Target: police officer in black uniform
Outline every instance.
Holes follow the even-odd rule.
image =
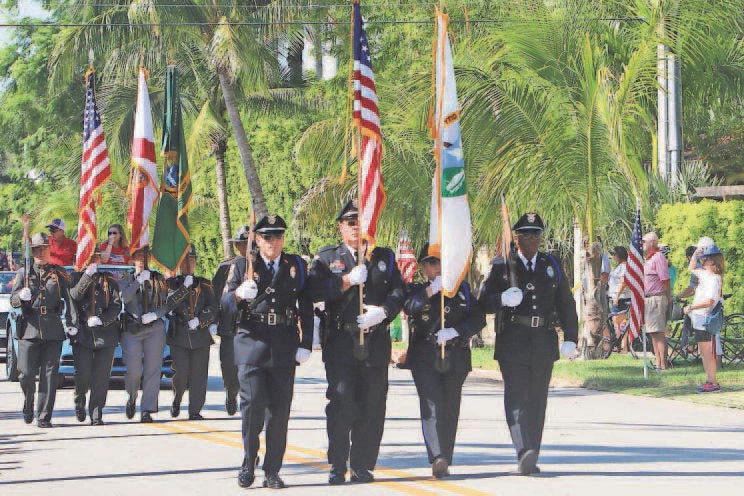
[[[391,340],[387,325],[399,312],[405,298],[405,288],[392,250],[376,246],[368,259],[360,249],[358,209],[355,201],[349,201],[336,218],[343,243],[321,249],[313,263],[310,274],[310,281],[314,302],[326,302],[322,346],[328,384],[327,395],[329,402],[326,409],[329,442],[328,459],[331,466],[329,481],[331,485],[343,484],[346,479],[347,459],[350,463],[351,480],[355,482],[372,482],[384,426],[388,380],[388,367],[391,355]],[[360,316],[359,287],[364,284],[364,314]],[[360,327],[365,331],[363,348],[359,338]],[[363,263],[358,265],[357,256],[363,257]]]
[[[36,376],[39,376],[38,400],[36,407],[37,425],[42,428],[50,428],[56,395],[60,355],[66,332],[70,335],[77,335],[77,329],[73,327],[73,310],[69,295],[70,276],[63,268],[48,262],[50,254],[48,238],[45,233],[36,233],[31,240],[33,263],[26,275],[26,267],[21,268],[17,273],[12,290],[10,303],[12,307],[21,309],[21,315],[16,327],[18,350],[18,366],[20,383],[25,399],[23,409],[24,423],[31,424],[34,414],[34,396],[36,392]],[[60,317],[64,313],[65,322]]]
[[[266,215],[255,226],[258,253],[253,259],[253,278],[242,278],[236,270],[229,279],[227,298],[233,299],[239,310],[234,347],[240,387],[244,460],[237,480],[241,487],[249,487],[255,479],[254,469],[258,462],[259,436],[266,421],[266,447],[263,468],[265,475],[263,486],[274,489],[284,489],[285,485],[279,475],[286,447],[288,423],[293,391],[296,364],[310,359],[313,334],[313,308],[311,296],[306,289],[306,265],[300,256],[283,253],[285,222],[279,215]]]
[[[73,274],[73,286],[70,290],[70,296],[75,303],[77,327],[80,331],[77,336],[71,338],[75,367],[75,390],[74,397],[76,418],[82,423],[86,418],[86,394],[90,391],[88,409],[91,425],[99,426],[104,425],[102,415],[108,392],[111,369],[113,363],[115,348],[119,342],[121,329],[120,314],[123,307],[118,282],[110,272],[99,271],[97,265],[100,260],[100,251],[96,250],[91,262],[84,271]]]
[[[220,337],[219,353],[223,383],[226,395],[225,405],[227,414],[233,416],[238,408],[236,399],[239,391],[239,384],[234,353],[234,339],[236,328],[236,321],[238,310],[234,298],[227,297],[228,288],[227,281],[231,278],[241,282],[244,278],[245,264],[245,256],[248,244],[250,226],[240,226],[234,238],[230,240],[238,255],[221,263],[214,275],[212,282],[215,295],[219,302],[219,311],[217,319],[217,333]]]
[[[459,417],[462,389],[465,380],[471,369],[470,338],[481,331],[485,324],[485,316],[471,292],[467,282],[463,282],[453,296],[444,298],[445,321],[442,325],[441,263],[437,253],[430,249],[427,242],[419,257],[419,267],[428,282],[409,284],[406,300],[403,307],[409,319],[410,333],[406,364],[411,370],[419,397],[423,433],[433,477],[440,478],[449,475],[448,468],[452,461]],[[441,346],[445,343],[445,359],[441,360]]]
[[[205,402],[208,379],[209,351],[214,342],[209,330],[213,325],[218,309],[211,282],[203,277],[193,276],[196,264],[196,252],[194,246],[190,245],[188,256],[180,263],[181,275],[168,279],[168,284],[172,297],[176,298],[173,304],[166,341],[170,348],[173,372],[172,383],[174,395],[170,413],[174,418],[179,416],[182,397],[188,386],[189,394],[189,420],[204,420],[200,413]],[[184,286],[187,291],[179,291]]]
[[[501,313],[498,320],[503,320],[503,330],[497,333],[494,357],[498,360],[504,383],[504,403],[507,422],[518,458],[518,472],[523,475],[538,473],[537,461],[541,444],[549,386],[554,361],[559,358],[557,325],[564,330],[564,342],[559,351],[568,358],[575,358],[578,333],[578,320],[569,283],[557,259],[550,254],[539,252],[544,226],[542,219],[535,213],[527,213],[513,226],[518,250],[512,252],[508,264],[501,258],[495,259],[480,296],[480,302],[487,313]]]

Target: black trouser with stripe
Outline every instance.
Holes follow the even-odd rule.
[[[33,408],[33,402],[36,391],[36,376],[39,375],[38,395],[36,409],[36,416],[38,420],[51,421],[56,397],[59,365],[62,346],[62,341],[36,340],[25,340],[21,339],[17,341],[18,347],[18,367],[20,384],[25,397],[24,407]]]
[[[199,414],[205,403],[208,381],[209,347],[193,349],[171,344],[170,349],[173,361],[171,367],[174,372],[172,379],[172,385],[176,401],[180,404],[183,395],[188,387],[189,393],[189,404],[188,411],[189,415]]]
[[[235,363],[234,344],[234,335],[220,337],[219,353],[223,382],[227,398],[236,398],[240,388],[240,384],[238,378],[238,370]]]
[[[329,402],[326,407],[327,429],[329,439],[328,460],[332,467],[345,470],[347,459],[352,469],[374,470],[379,452],[384,426],[388,385],[388,366],[370,367],[362,363],[350,364],[326,362],[325,366],[328,384],[327,395]]]
[[[75,385],[74,400],[76,405],[85,406],[86,395],[90,390],[90,396],[88,412],[91,420],[101,420],[104,406],[106,402],[109,385],[110,375],[114,357],[115,347],[100,348],[96,350],[78,345],[72,345],[75,365]]]
[[[266,424],[266,450],[262,468],[266,474],[276,474],[280,471],[286,449],[288,424],[294,387],[295,367],[277,368],[269,367],[265,368],[242,364],[237,367],[240,387],[243,444],[244,448],[243,468],[253,467],[257,458],[260,444],[259,435]]]

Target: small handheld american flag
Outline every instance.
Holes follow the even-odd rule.
[[[94,252],[97,241],[96,214],[95,196],[97,191],[111,176],[111,171],[103,129],[95,98],[95,74],[92,68],[86,72],[86,101],[84,117],[84,132],[78,215],[79,221],[78,225],[77,248],[75,264],[76,270],[81,270],[89,261]]]
[[[635,339],[641,334],[641,327],[644,323],[644,273],[641,226],[641,217],[640,202],[638,202],[636,217],[631,241],[628,252],[628,258],[626,267],[625,282],[631,292],[631,306],[629,316],[629,329]]]

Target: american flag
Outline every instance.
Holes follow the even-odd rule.
[[[406,233],[402,234],[398,244],[396,257],[398,266],[403,280],[406,284],[413,282],[414,277],[418,266],[416,257],[414,252],[410,245],[408,237]]]
[[[631,292],[631,306],[629,314],[630,320],[629,327],[630,331],[634,338],[639,336],[644,320],[644,269],[642,252],[641,216],[640,203],[637,208],[637,212],[632,237],[628,252],[628,258],[626,268],[625,281]]]
[[[382,151],[382,143],[378,103],[367,35],[363,25],[359,1],[354,0],[352,13],[353,31],[353,56],[354,62],[352,79],[354,92],[353,120],[360,137],[360,145],[357,151],[360,165],[359,182],[361,199],[360,212],[361,225],[360,232],[362,238],[367,240],[370,246],[374,246],[378,218],[384,206],[385,196],[381,167]]]
[[[82,162],[79,196],[77,250],[75,264],[76,270],[80,270],[91,260],[97,241],[96,216],[96,192],[111,176],[111,171],[103,129],[95,98],[95,74],[92,68],[86,72],[86,101],[84,117],[84,128]]]

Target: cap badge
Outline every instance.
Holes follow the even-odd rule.
[[[275,215],[271,214],[273,215],[268,215],[268,220],[269,224],[274,225],[276,222],[276,215]]]
[[[528,212],[527,217],[528,222],[533,223],[536,221],[536,214],[534,213],[529,213]]]

